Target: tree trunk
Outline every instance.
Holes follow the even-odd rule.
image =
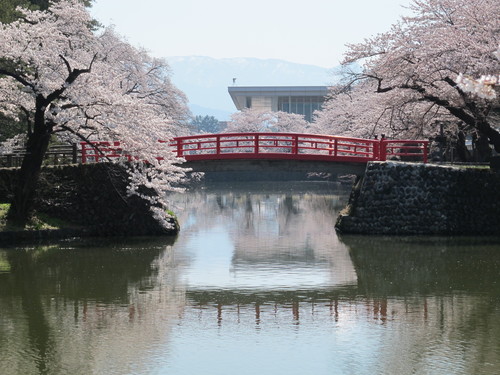
[[[51,135],[51,127],[46,125],[42,110],[35,114],[35,121],[33,133],[29,135],[26,150],[26,155],[23,160],[21,167],[18,173],[13,200],[6,219],[12,224],[24,227],[33,211],[33,205],[37,186],[39,179],[42,163],[48,147]]]
[[[488,138],[490,144],[492,144],[496,152],[500,153],[500,132],[491,126],[488,122],[484,121],[479,121],[476,127],[479,131],[480,133]]]
[[[479,133],[479,135],[475,141],[474,145],[476,150],[476,161],[479,162],[485,162],[489,161],[492,155],[492,153],[488,138],[481,133]]]
[[[461,162],[468,162],[471,160],[470,153],[466,146],[466,139],[465,135],[463,131],[459,131],[458,133],[456,145],[457,154]]]

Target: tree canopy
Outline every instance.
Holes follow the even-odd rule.
[[[500,43],[500,2],[496,0],[414,0],[409,7],[412,12],[411,16],[403,18],[388,31],[368,39],[361,43],[349,45],[343,65],[357,63],[363,66],[362,71],[351,71],[346,74],[342,84],[332,89],[330,99],[317,117],[317,125],[329,132],[349,135],[371,137],[378,133],[412,137],[429,137],[437,134],[440,125],[472,130],[485,137],[494,145],[496,151],[500,152],[500,134],[497,128],[498,122],[493,111],[499,104],[498,98],[484,98],[457,85],[463,75],[478,77],[482,75],[499,73],[500,63],[494,54]]]
[[[9,23],[19,19],[23,14],[16,9],[18,7],[22,7],[34,10],[46,10],[49,6],[49,0],[0,0],[0,23]],[[26,128],[26,119],[23,113],[20,113],[16,120],[5,116],[0,112],[0,129],[3,129],[0,133],[0,143],[12,138],[13,137],[24,132]],[[81,2],[87,7],[91,6],[92,0],[82,0]],[[95,21],[92,23],[97,27],[97,22]]]
[[[246,109],[242,111],[234,113],[231,117],[231,121],[229,122],[227,128],[223,131],[228,133],[235,132],[307,132],[310,125],[305,119],[303,115],[288,113],[280,111],[276,112],[268,111],[264,111],[253,109]]]
[[[217,120],[214,116],[210,116],[206,115],[206,116],[197,115],[191,120],[191,125],[197,133],[201,132],[202,133],[218,133],[224,129],[220,121]]]
[[[189,114],[186,97],[170,82],[170,70],[165,61],[151,57],[143,50],[133,47],[118,36],[111,27],[97,32],[91,30],[92,19],[82,3],[75,0],[62,0],[53,4],[46,10],[21,10],[22,18],[8,24],[0,24],[0,110],[4,115],[17,118],[21,112],[26,116],[28,124],[26,149],[27,153],[21,168],[19,182],[9,216],[22,221],[26,219],[31,205],[42,160],[52,136],[62,139],[81,140],[111,140],[120,141],[121,147],[134,157],[130,170],[131,174],[130,193],[138,193],[140,185],[161,191],[172,189],[184,172],[173,163],[178,162],[165,144],[160,144],[157,140],[167,140],[178,134],[185,132]],[[160,218],[165,216],[161,201],[155,201],[152,206]]]

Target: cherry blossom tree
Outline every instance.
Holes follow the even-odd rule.
[[[306,132],[310,125],[304,118],[304,116],[296,114],[279,111],[275,112],[252,109],[247,109],[235,113],[231,116],[231,120],[224,132],[228,133],[243,132]]]
[[[476,79],[472,77],[466,76],[465,77],[461,72],[457,78],[457,83],[460,89],[465,92],[474,94],[481,98],[489,100],[494,100],[497,98],[497,94],[496,90],[500,84],[500,74],[496,74],[482,75],[480,78]],[[494,54],[500,61],[500,46]]]
[[[458,84],[465,76],[478,77],[500,71],[499,62],[494,56],[500,40],[500,2],[496,0],[413,0],[409,7],[412,12],[411,16],[403,18],[387,32],[368,39],[362,43],[350,45],[343,64],[357,63],[363,65],[363,70],[346,73],[342,86],[333,88],[330,99],[316,119],[316,125],[332,133],[339,131],[345,134],[371,136],[381,134],[415,137],[426,137],[436,135],[439,130],[438,124],[442,124],[471,129],[487,139],[500,153],[500,137],[493,111],[499,100],[488,100]]]
[[[275,121],[273,125],[273,130],[277,132],[288,133],[310,133],[310,122],[306,121],[303,115],[279,111],[273,113],[274,115]]]
[[[189,118],[185,95],[171,84],[169,67],[163,60],[151,58],[145,51],[133,47],[116,35],[112,28],[107,28],[97,33],[90,31],[91,17],[82,4],[75,0],[63,0],[53,4],[45,11],[20,10],[24,19],[0,26],[0,109],[4,114],[15,118],[22,111],[28,118],[26,153],[19,174],[18,183],[9,213],[9,218],[22,224],[28,219],[31,210],[43,158],[53,137],[84,141],[101,140],[120,141],[122,148],[135,157],[130,166],[130,193],[139,193],[141,185],[159,191],[158,198],[153,198],[152,206],[159,220],[166,225],[168,221],[161,192],[171,189],[184,177],[183,169],[174,163],[180,162],[169,149],[166,143],[158,143],[158,139],[167,140],[185,131],[184,126]]]

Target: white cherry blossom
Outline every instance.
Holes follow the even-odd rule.
[[[413,14],[403,18],[386,32],[367,39],[361,43],[350,45],[344,61],[345,66],[355,63],[361,65],[363,69],[346,73],[342,85],[332,88],[331,97],[317,117],[316,124],[326,132],[372,136],[383,133],[388,136],[409,137],[429,137],[439,134],[439,124],[455,127],[459,126],[471,129],[488,138],[489,142],[500,152],[500,135],[492,111],[498,104],[497,88],[500,63],[496,57],[500,40],[500,2],[496,0],[413,0],[409,7]]]
[[[94,32],[89,28],[91,17],[83,5],[75,0],[62,0],[54,4],[46,11],[32,11],[20,8],[24,19],[8,24],[0,24],[0,109],[4,114],[15,117],[21,110],[31,115],[27,141],[28,157],[21,168],[19,187],[12,205],[21,219],[28,209],[23,203],[22,191],[33,193],[34,185],[32,180],[37,178],[42,158],[51,137],[55,135],[65,139],[97,141],[119,141],[126,152],[134,156],[130,170],[131,176],[130,193],[138,193],[140,184],[158,190],[159,201],[153,202],[164,211],[163,223],[167,223],[165,191],[175,189],[184,176],[184,170],[177,165],[182,161],[177,159],[166,143],[159,143],[158,140],[169,140],[178,135],[188,134],[187,125],[189,118],[186,96],[170,82],[170,70],[165,61],[150,57],[144,50],[133,47],[109,28]]]

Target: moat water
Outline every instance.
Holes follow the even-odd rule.
[[[172,374],[176,375],[311,374],[465,374],[500,374],[500,239],[461,237],[406,237],[340,236],[334,230],[335,219],[348,200],[349,188],[333,183],[268,183],[215,184],[171,197],[181,224],[181,232],[177,238],[120,238],[69,240],[47,244],[7,247],[0,245],[0,374]]]

